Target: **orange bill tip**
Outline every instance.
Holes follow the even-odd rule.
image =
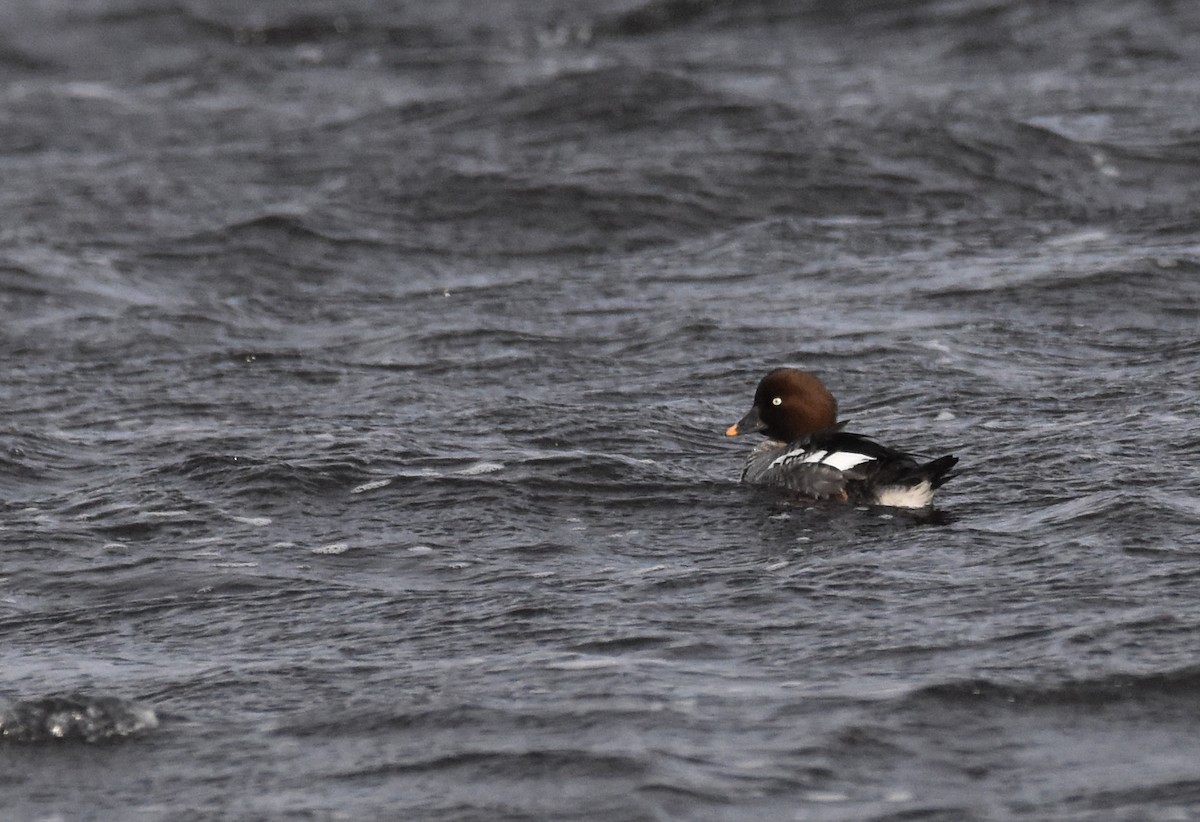
[[[731,425],[726,429],[725,434],[727,437],[731,437],[738,436],[740,432],[739,431],[737,423]]]

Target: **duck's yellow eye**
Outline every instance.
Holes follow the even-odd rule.
[[[782,398],[778,397],[776,397],[772,399],[772,405],[776,406],[780,406],[782,403]]]

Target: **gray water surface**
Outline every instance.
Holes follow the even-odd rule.
[[[263,4],[102,0],[86,4],[17,2],[0,13],[0,546],[0,814],[6,819],[614,820],[1187,819],[1200,818],[1200,564],[1200,204],[1200,6],[1149,2],[584,2]],[[786,363],[820,373],[853,429],[909,451],[958,454],[962,474],[940,491],[938,517],[804,503],[736,483],[750,441],[723,438],[768,369]]]

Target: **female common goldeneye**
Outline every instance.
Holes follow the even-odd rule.
[[[864,436],[841,431],[845,423],[837,424],[837,401],[816,376],[793,368],[778,368],[764,377],[757,387],[752,408],[741,420],[726,429],[726,437],[760,431],[769,438],[755,447],[748,458],[741,478],[743,482],[782,487],[809,497],[904,508],[925,508],[930,506],[934,491],[953,476],[948,473],[959,460],[952,454],[921,464],[913,456],[884,446]]]

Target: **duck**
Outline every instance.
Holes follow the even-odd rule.
[[[815,374],[785,366],[771,371],[758,384],[750,411],[724,431],[728,438],[758,432],[768,437],[750,452],[741,475],[741,481],[752,485],[775,486],[806,498],[908,509],[930,509],[935,491],[956,475],[951,473],[959,458],[949,454],[924,463],[911,454],[882,445],[869,437],[843,430],[846,423],[837,422],[837,400]]]

